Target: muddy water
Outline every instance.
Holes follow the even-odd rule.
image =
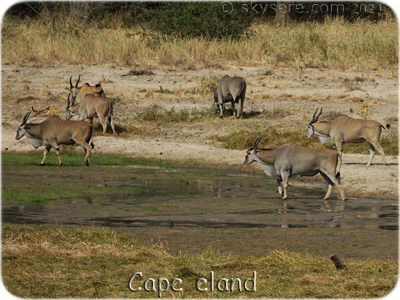
[[[103,172],[101,167],[97,166],[82,176],[80,171],[68,170],[62,174],[55,168],[40,172],[32,179],[31,173],[36,171],[7,170],[3,172],[3,181],[33,181],[51,183],[68,182],[81,185],[116,188],[139,187],[146,193],[108,193],[82,199],[78,197],[53,200],[38,204],[30,204],[18,203],[2,206],[2,221],[9,223],[68,225],[94,225],[107,226],[133,236],[146,244],[166,243],[171,251],[193,253],[201,252],[209,247],[221,251],[227,251],[237,254],[260,254],[275,248],[324,253],[333,250],[347,256],[362,258],[373,256],[397,257],[398,207],[398,200],[363,199],[350,195],[345,203],[339,199],[338,191],[334,189],[330,200],[322,200],[327,190],[323,181],[316,187],[289,187],[289,199],[281,201],[273,179],[249,172],[234,170],[208,170],[175,168],[171,169],[133,167]],[[319,178],[312,178],[308,180],[315,182]]]
[[[81,199],[69,199],[50,201],[40,204],[26,204],[3,206],[2,218],[4,222],[25,223],[54,223],[132,227],[155,226],[159,227],[168,226],[172,220],[175,227],[246,228],[270,227],[297,228],[319,227],[324,228],[357,228],[363,226],[389,230],[398,230],[398,200],[362,199],[353,198],[344,202],[338,200],[334,192],[331,200],[322,200],[325,194],[325,188],[300,188],[290,187],[288,200],[280,200],[272,179],[252,176],[244,172],[223,170],[220,175],[212,179],[185,177],[188,179],[164,178],[147,178],[137,184],[111,175],[105,183],[103,178],[80,179],[81,184],[115,187],[125,187],[130,185],[152,189],[151,193],[142,195],[130,194],[118,195],[118,197],[109,196]],[[23,180],[24,175],[14,174],[13,180]],[[53,181],[58,181],[56,177],[52,177]],[[187,175],[190,170],[184,170]],[[47,175],[46,181],[50,181]]]

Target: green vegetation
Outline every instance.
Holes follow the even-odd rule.
[[[148,211],[160,211],[160,207],[156,205],[153,205],[148,207],[145,209]]]
[[[252,12],[246,13],[242,10],[242,3],[233,2],[224,9],[220,2],[168,2],[163,7],[152,9],[143,9],[140,16],[145,20],[151,20],[157,18],[157,22],[150,22],[149,27],[154,30],[164,34],[179,37],[214,39],[214,38],[237,39],[241,37],[255,20],[256,13]],[[231,13],[223,12],[231,9]]]
[[[168,94],[174,94],[174,92],[169,90],[170,89],[163,89],[161,85],[159,90],[154,90],[155,93]]]
[[[308,139],[305,138],[306,132],[299,130],[291,130],[279,131],[274,128],[268,128],[265,130],[260,130],[249,133],[247,130],[243,129],[234,132],[228,135],[220,137],[212,137],[217,141],[222,142],[222,147],[229,149],[244,150],[251,148],[257,138],[262,137],[260,147],[267,148],[275,148],[286,143],[296,143],[303,147],[312,148],[317,148],[322,149],[331,147],[332,143],[323,146],[315,135]],[[383,148],[386,155],[391,155],[398,156],[398,135],[391,135],[389,136],[381,137],[380,143]],[[345,144],[343,147],[343,153],[362,154],[369,154],[368,142],[363,143],[351,144]],[[377,150],[375,154],[379,154]]]
[[[56,184],[41,182],[11,182],[7,180],[3,180],[2,185],[2,199],[3,203],[8,203],[18,201],[29,203],[40,203],[46,201],[72,198],[103,197],[107,199],[114,198],[124,195],[130,195],[133,197],[142,194],[149,194],[153,192],[152,188],[136,187],[116,187],[91,185],[86,182],[78,184],[70,183],[56,183]]]
[[[174,108],[167,110],[160,106],[155,104],[142,111],[144,112],[137,113],[136,119],[139,121],[152,122],[187,122],[200,121],[206,119],[211,118],[216,116],[215,112],[215,108],[214,104],[208,109],[200,111],[195,109],[190,112],[185,109],[176,112]]]
[[[133,280],[132,287],[137,288],[148,278],[159,278],[168,278],[171,282],[173,278],[182,278],[182,292],[163,292],[161,297],[192,298],[236,298],[240,297],[263,298],[374,298],[386,296],[396,286],[398,273],[398,263],[391,260],[370,259],[363,261],[352,260],[346,261],[347,270],[337,270],[328,258],[317,255],[284,251],[269,251],[259,256],[236,256],[216,253],[210,250],[198,255],[191,256],[167,253],[166,244],[159,242],[150,247],[141,245],[134,239],[102,227],[52,228],[48,226],[34,226],[2,225],[2,274],[5,287],[15,296],[26,298],[157,298],[157,293],[144,291],[132,292],[128,287],[129,280],[135,272],[143,271],[143,278]],[[217,280],[223,278],[240,278],[244,280],[253,276],[253,271],[257,272],[257,292],[236,291],[221,292],[216,289],[212,292],[198,292],[194,286],[199,278],[209,279],[211,270]]]
[[[137,113],[137,120],[141,121],[152,122],[156,122],[160,121],[167,122],[177,122],[181,121],[186,122],[190,121],[189,116],[189,114],[187,110],[182,110],[178,112],[175,112],[174,108],[173,108],[169,111],[156,104],[153,105],[147,108],[142,112],[141,113]]]
[[[161,160],[155,160],[140,158],[134,158],[123,155],[102,154],[101,156],[92,155],[90,161],[91,165],[116,166],[124,166],[131,165],[146,166],[175,167],[174,163]],[[21,166],[38,166],[43,157],[43,152],[35,152],[27,154],[20,154],[9,152],[4,152],[1,156],[3,167],[7,167],[7,163],[12,163]],[[69,151],[61,151],[61,156],[65,166],[70,166],[77,167],[81,166],[85,169],[89,169],[91,167],[84,167],[83,158],[84,160],[84,153],[82,149],[82,154],[76,154],[71,150]],[[45,166],[41,167],[42,168],[58,166],[58,161],[56,156],[52,151],[47,157]]]

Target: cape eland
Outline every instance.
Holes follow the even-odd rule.
[[[82,102],[77,104],[71,103],[70,99],[70,95],[68,95],[67,106],[67,120],[69,120],[74,116],[79,120],[83,120],[88,119],[92,124],[94,118],[99,118],[103,128],[103,133],[106,133],[107,123],[109,123],[115,136],[115,131],[113,121],[113,105],[110,99],[103,97],[96,97],[92,95],[88,94],[83,98]]]
[[[83,147],[86,153],[85,160],[84,160],[87,167],[89,164],[91,149],[95,147],[92,141],[93,135],[93,127],[90,123],[82,121],[74,121],[62,120],[57,118],[51,117],[39,124],[33,123],[26,123],[32,111],[30,111],[25,116],[17,131],[16,140],[20,140],[22,137],[26,136],[34,147],[37,148],[41,146],[45,146],[43,161],[40,164],[42,167],[45,163],[46,157],[53,146],[58,159],[60,167],[63,164],[60,157],[59,145],[70,145],[77,144]]]
[[[340,172],[336,171],[338,163],[339,156],[335,151],[327,149],[315,149],[303,148],[294,143],[285,144],[277,148],[272,149],[258,148],[258,144],[262,138],[260,137],[255,142],[252,148],[247,150],[244,164],[247,165],[257,161],[267,176],[273,177],[278,176],[277,183],[279,191],[283,199],[287,199],[287,193],[288,179],[294,175],[313,176],[319,173],[329,185],[327,193],[324,200],[329,198],[334,185],[338,186],[342,200],[345,200],[345,195],[343,189],[340,184]],[[282,193],[281,182],[283,186],[283,191]]]
[[[79,74],[78,80],[75,86],[73,86],[72,81],[72,75],[70,78],[70,89],[69,89],[73,98],[72,102],[75,103],[75,101],[80,102],[81,102],[86,95],[90,94],[96,97],[105,97],[105,94],[103,89],[102,88],[100,83],[95,85],[96,86],[91,86],[87,83],[83,84],[81,87],[77,87],[80,80],[80,76]]]
[[[310,138],[313,134],[317,135],[322,145],[324,145],[332,141],[340,156],[342,157],[342,146],[346,143],[360,143],[366,141],[368,141],[370,152],[370,159],[367,165],[368,167],[370,165],[375,154],[375,149],[378,150],[382,157],[383,165],[387,164],[386,163],[383,149],[379,143],[382,128],[385,129],[390,129],[390,124],[386,124],[386,128],[379,122],[372,120],[354,119],[344,115],[337,117],[333,122],[318,122],[318,119],[322,112],[322,107],[317,115],[318,107],[311,121],[308,126],[308,131],[307,138]]]
[[[247,86],[245,81],[240,77],[231,77],[225,74],[222,78],[217,88],[214,93],[214,100],[216,105],[219,109],[220,117],[223,117],[223,104],[231,101],[233,112],[237,118],[241,118],[243,111],[243,106],[245,98],[246,88]],[[235,103],[239,103],[239,98],[241,101],[241,106],[239,116],[237,111],[235,111]]]

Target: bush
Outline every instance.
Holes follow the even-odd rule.
[[[220,38],[228,38],[237,39],[244,33],[255,20],[255,14],[251,13],[245,13],[241,7],[242,3],[233,2],[231,7],[229,7],[229,11],[233,8],[231,13],[225,12],[228,8],[224,8],[222,2],[170,2],[157,7],[143,10],[141,16],[145,20],[149,20],[151,15],[151,21],[147,24],[154,30],[159,31],[166,35],[171,35],[179,37],[189,37],[187,38],[202,37],[207,39]]]

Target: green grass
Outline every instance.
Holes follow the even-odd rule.
[[[186,122],[200,121],[211,118],[216,117],[214,103],[209,109],[201,110],[202,111],[194,109],[190,112],[185,109],[177,111],[172,107],[170,111],[156,104],[147,108],[142,112],[137,113],[136,120],[140,121],[149,122],[161,122],[165,123]]]
[[[153,160],[141,158],[134,158],[123,155],[102,154],[101,156],[95,155],[91,155],[90,164],[93,164],[105,166],[125,166],[129,165],[150,166],[169,167],[173,167],[177,164],[170,162],[161,160]],[[4,163],[13,163],[20,166],[38,166],[43,158],[43,152],[34,152],[27,154],[20,154],[9,152],[5,152],[1,154],[1,159],[4,167]],[[68,166],[75,167],[84,166],[84,159],[85,155],[82,149],[82,154],[75,153],[71,150],[61,150],[60,155],[63,161],[63,167]],[[52,150],[47,157],[46,163],[42,168],[58,166],[58,158]]]
[[[149,211],[160,211],[160,207],[156,205],[153,205],[148,207],[144,210]]]
[[[160,89],[158,90],[154,90],[155,93],[168,94],[174,94],[174,92],[169,90],[170,89],[163,89],[163,88],[160,84]]]
[[[161,293],[161,297],[188,298],[237,298],[242,297],[259,298],[374,298],[386,296],[396,286],[398,274],[398,262],[388,259],[346,260],[347,270],[337,270],[328,257],[287,251],[270,251],[258,256],[235,256],[228,254],[221,254],[208,250],[198,255],[172,254],[167,252],[166,244],[159,241],[150,247],[141,245],[137,240],[102,227],[59,227],[52,228],[47,225],[2,225],[2,273],[3,283],[10,293],[20,298],[157,298],[158,293],[145,291],[133,292],[128,288],[128,283],[134,272],[142,272],[144,278],[132,280],[132,288],[143,286],[143,282],[149,278],[154,278],[157,284],[158,278],[167,278],[171,282],[173,278],[182,278],[181,292],[166,291]],[[257,292],[236,291],[222,292],[215,288],[214,292],[198,292],[195,287],[197,281],[201,278],[210,279],[210,271],[214,271],[215,285],[220,278],[239,278],[243,281],[253,276],[253,271],[257,272]]]
[[[306,132],[299,130],[293,130],[279,131],[273,128],[268,128],[265,130],[260,130],[250,133],[244,129],[241,129],[230,134],[222,137],[215,136],[212,138],[222,143],[222,147],[229,149],[240,150],[245,150],[251,148],[258,137],[262,137],[259,147],[268,148],[275,148],[286,143],[296,143],[303,147],[312,148],[317,148],[322,149],[331,147],[332,143],[323,146],[315,135],[308,139],[305,137]],[[381,137],[380,143],[384,150],[385,155],[398,155],[398,145],[399,141],[397,135],[391,135],[389,136]],[[368,142],[363,143],[351,144],[345,144],[343,147],[343,153],[360,154],[369,154]],[[376,154],[379,155],[379,154],[376,150]]]
[[[29,203],[40,203],[51,200],[55,200],[72,198],[76,198],[80,199],[90,197],[102,197],[108,199],[126,197],[127,195],[132,197],[134,196],[153,193],[153,189],[135,186],[133,187],[114,187],[90,185],[85,182],[80,184],[72,183],[56,183],[34,182],[11,182],[7,180],[3,180],[2,185],[2,199],[3,203],[16,202],[14,201]]]

